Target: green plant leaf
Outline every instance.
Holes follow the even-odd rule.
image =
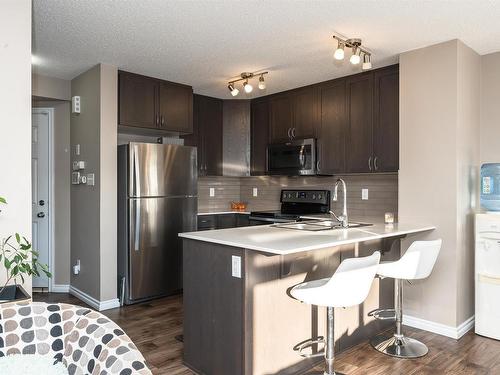
[[[7,204],[7,201],[4,199],[6,198],[0,197],[0,203]]]
[[[10,259],[4,258],[4,265],[7,270],[9,270],[11,265],[11,262],[8,260]]]
[[[17,242],[20,243],[20,235],[17,233],[15,233],[15,237]]]

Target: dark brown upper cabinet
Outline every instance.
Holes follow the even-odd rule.
[[[267,146],[269,142],[269,103],[267,99],[257,100],[251,102],[251,148],[250,175],[263,175],[267,173]]]
[[[374,141],[373,139],[374,154],[373,169],[377,172],[391,172],[398,171],[399,167],[399,70],[397,66],[378,70],[374,72]]]
[[[192,87],[127,72],[119,71],[118,80],[118,95],[119,107],[118,120],[119,126],[124,127],[148,129],[157,131],[159,134],[163,132],[174,132],[184,134],[192,132],[193,125],[193,108]]]
[[[345,80],[339,79],[326,84],[321,87],[321,118],[319,130],[317,133],[317,157],[318,155],[317,168],[318,174],[325,174],[327,175],[345,172],[345,155],[346,111],[346,85]]]
[[[309,138],[314,137],[319,117],[319,100],[318,89],[315,87],[308,87],[290,91],[272,96],[269,101],[269,116],[270,138],[271,143],[283,141],[295,138]]]
[[[185,145],[197,147],[198,163],[198,172],[200,176],[221,176],[223,172],[222,163],[222,153],[223,137],[222,133],[223,125],[223,101],[215,98],[199,95],[193,95],[193,106],[194,110],[193,117],[193,133],[182,137],[185,141]]]
[[[269,100],[269,119],[270,143],[287,140],[291,138],[292,120],[293,117],[292,112],[292,101],[291,96],[287,93],[274,96]]]
[[[350,173],[373,172],[373,75],[371,72],[351,76],[346,78],[347,123],[346,148],[346,172]]]
[[[159,124],[159,118],[157,112],[157,82],[139,75],[131,74],[119,71],[119,124],[125,126],[148,128],[156,128]]]

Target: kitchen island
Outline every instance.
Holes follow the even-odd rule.
[[[244,375],[299,374],[322,361],[322,357],[302,358],[292,349],[306,340],[324,335],[326,322],[325,309],[300,303],[289,296],[289,290],[298,283],[331,276],[342,260],[352,257],[369,255],[376,250],[382,251],[382,261],[397,260],[400,254],[400,238],[435,229],[431,226],[400,223],[391,225],[380,224],[350,229],[336,229],[313,232],[286,229],[268,225],[179,234],[183,239],[184,309],[184,363],[198,373],[208,375]],[[380,307],[393,307],[393,281],[375,279],[368,297],[362,305],[336,310],[335,319],[336,351],[344,350],[363,341],[388,327],[392,323],[375,320],[366,314]]]

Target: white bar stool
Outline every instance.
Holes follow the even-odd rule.
[[[292,288],[290,292],[294,298],[308,304],[327,307],[327,331],[326,342],[323,340],[311,340],[298,347],[299,352],[306,348],[318,343],[325,343],[324,355],[326,364],[324,375],[343,375],[334,371],[334,307],[347,307],[357,305],[363,302],[367,297],[377,270],[380,259],[380,254],[377,250],[371,256],[365,257],[345,259],[339,266],[331,278],[328,278],[301,283]],[[316,355],[302,355],[306,357],[318,356]]]
[[[378,319],[386,320],[390,319],[396,321],[396,328],[394,334],[381,334],[372,338],[371,345],[377,350],[388,355],[400,358],[417,358],[426,355],[428,351],[427,346],[419,341],[405,336],[402,331],[402,320],[403,280],[414,280],[427,278],[431,273],[436,261],[442,245],[442,239],[432,241],[417,241],[413,242],[405,253],[398,261],[385,263],[380,263],[377,274],[383,278],[387,277],[395,279],[395,305],[394,310],[390,309],[382,309],[374,311],[368,314]],[[388,312],[392,313],[391,317],[383,314]]]

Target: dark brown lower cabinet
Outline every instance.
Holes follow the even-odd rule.
[[[289,297],[287,291],[293,286],[304,281],[330,277],[342,260],[350,257],[370,255],[374,249],[381,249],[384,262],[399,258],[399,239],[393,238],[318,250],[283,256],[263,254],[255,251],[199,241],[183,239],[184,307],[184,363],[202,375],[267,375],[271,374],[290,375],[302,374],[312,366],[322,362],[323,358],[303,359],[292,348],[307,339],[325,334],[326,320],[325,309],[301,303]],[[380,307],[393,308],[393,279],[375,279],[368,297],[362,305],[335,310],[336,353],[349,348],[388,328],[393,323],[379,321],[367,316],[368,312]],[[232,276],[232,256],[241,257],[241,278]]]

